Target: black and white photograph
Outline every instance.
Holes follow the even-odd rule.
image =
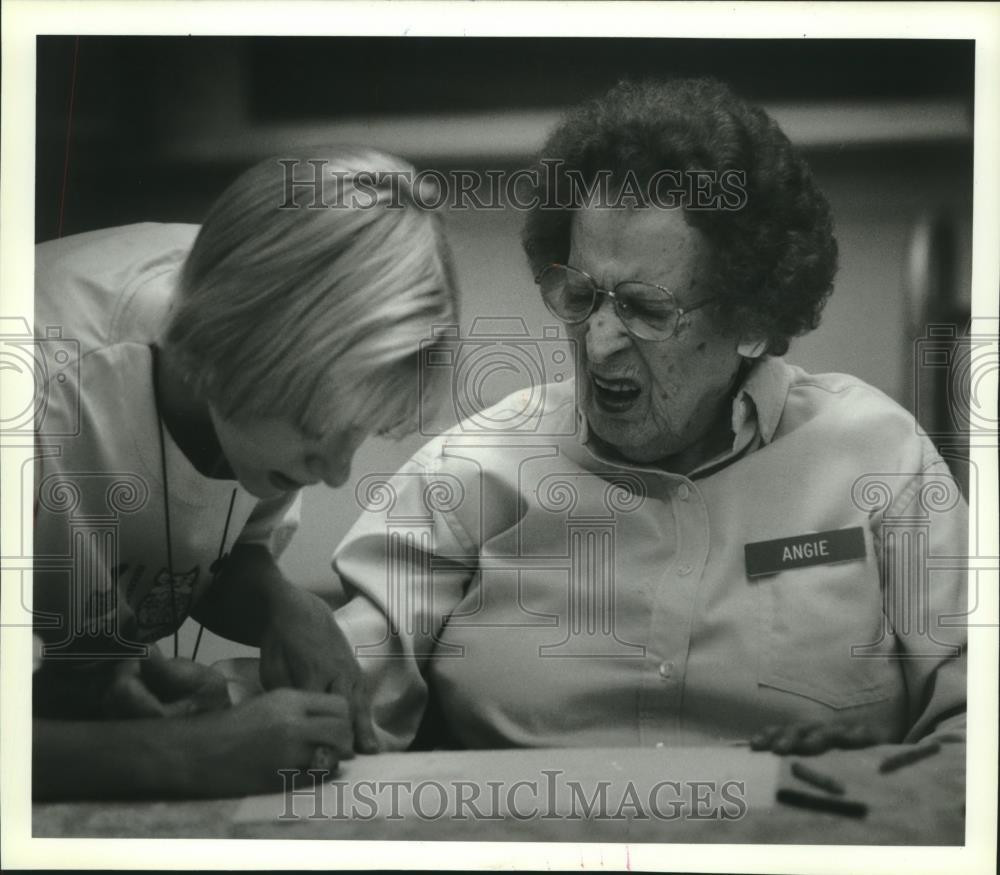
[[[401,3],[37,3],[3,2],[2,301],[2,795],[5,868],[572,869],[701,872],[993,872],[997,817],[997,454],[1000,12],[986,4]]]

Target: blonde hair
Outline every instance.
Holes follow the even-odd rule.
[[[438,216],[421,208],[407,186],[415,170],[401,159],[371,149],[335,149],[306,157],[286,156],[265,160],[239,177],[213,205],[185,263],[176,302],[164,340],[182,364],[193,390],[227,418],[285,418],[308,434],[322,435],[336,422],[352,421],[374,432],[412,430],[419,404],[435,391],[432,367],[419,374],[421,347],[432,344],[432,327],[458,322],[457,290],[451,256]],[[322,188],[310,197],[288,186],[290,167],[297,180],[321,172]]]

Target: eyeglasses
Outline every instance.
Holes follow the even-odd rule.
[[[535,278],[545,304],[553,315],[568,324],[578,324],[586,321],[598,306],[598,295],[605,295],[612,299],[617,316],[630,334],[639,339],[657,341],[667,340],[675,335],[681,317],[704,306],[717,299],[710,298],[685,308],[679,306],[673,294],[665,287],[638,281],[626,281],[618,283],[610,290],[600,288],[592,277],[582,270],[559,264],[549,264],[541,270]]]

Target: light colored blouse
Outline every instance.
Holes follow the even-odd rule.
[[[466,422],[427,444],[395,476],[366,476],[356,490],[363,513],[336,551],[334,565],[352,599],[337,613],[371,685],[380,740],[387,750],[410,745],[431,694],[456,741],[466,747],[680,745],[742,740],[766,725],[796,721],[858,720],[883,727],[891,740],[915,740],[936,728],[964,726],[967,507],[946,465],[908,413],[873,387],[839,373],[813,376],[776,358],[758,361],[733,401],[733,447],[687,476],[613,462],[593,452],[576,409],[573,384],[547,385],[540,415],[523,423],[524,396],[512,395],[477,423],[520,422],[517,431],[501,433]]]

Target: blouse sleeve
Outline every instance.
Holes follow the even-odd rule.
[[[372,695],[373,715],[382,749],[403,750],[413,741],[427,704],[428,692],[425,674],[445,621],[459,603],[477,567],[477,549],[440,499],[456,489],[456,477],[438,470],[428,454],[418,455],[394,476],[362,480],[358,491],[364,510],[335,553],[333,564],[350,599],[334,615],[353,647]]]

